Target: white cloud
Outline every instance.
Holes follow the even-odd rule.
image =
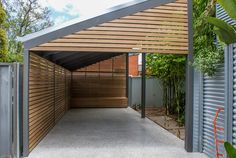
[[[58,16],[58,18],[57,16],[55,20],[54,18],[54,23],[55,25],[60,24],[68,20],[69,19],[65,16]]]
[[[132,0],[40,0],[40,1],[43,6],[52,8],[57,12],[63,12],[71,16],[79,16],[77,15],[83,16],[87,16],[92,15],[98,12],[100,12],[111,7],[122,4],[123,3],[131,1]]]

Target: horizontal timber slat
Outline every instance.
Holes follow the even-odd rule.
[[[68,71],[61,67],[31,52],[30,55],[29,78],[29,150],[32,151],[37,145],[51,129],[60,118],[61,118],[68,108],[65,108],[68,104],[65,103],[67,98],[66,97],[66,91],[67,87],[65,81],[65,72]],[[55,102],[56,93],[60,98]],[[59,106],[59,110],[55,111],[57,107],[54,106]],[[70,77],[70,73],[67,75]]]
[[[32,47],[32,51],[64,51],[75,52],[79,51],[88,52],[108,52],[131,53],[129,52],[138,53],[159,53],[182,54],[188,54],[188,4],[187,0],[178,0],[178,1],[149,9],[127,16],[107,22],[94,27],[88,28],[79,32],[68,35],[33,48]],[[132,49],[137,48],[139,49]]]
[[[33,51],[49,51],[47,52],[54,51],[59,51],[82,52],[93,52],[114,53],[120,52],[131,53],[129,52],[138,53],[144,53],[142,52],[151,53],[165,53],[170,54],[168,53],[177,54],[188,54],[188,51],[184,50],[185,51],[177,50],[157,50],[145,49],[147,50],[142,49],[138,50],[130,49],[110,48],[97,48],[79,47],[72,47],[74,48],[68,47],[36,47],[30,50]]]

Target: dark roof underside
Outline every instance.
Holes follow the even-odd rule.
[[[61,66],[71,71],[91,65],[101,61],[106,60],[119,55],[122,55],[122,53],[91,53],[79,52],[81,53],[75,52],[42,52],[40,53],[36,53],[40,56],[55,63],[56,64]]]

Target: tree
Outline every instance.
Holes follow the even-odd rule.
[[[0,62],[6,62],[7,60],[8,55],[7,46],[7,42],[6,31],[4,30],[5,26],[6,14],[4,9],[2,5],[2,3],[0,0]]]
[[[163,103],[166,109],[166,114],[177,114],[178,119],[177,121],[182,124],[184,123],[184,117],[185,95],[184,88],[185,76],[185,69],[186,57],[181,55],[167,54],[148,54],[147,57],[147,68],[148,74],[157,78],[161,80],[163,89]]]
[[[39,31],[53,25],[53,23],[50,19],[50,12],[48,8],[46,8],[42,7],[38,1],[39,0],[12,0],[8,1],[5,1],[5,5],[7,13],[8,34],[9,41],[9,45],[8,49],[10,53],[15,54],[21,54],[23,49],[21,43],[17,41],[16,42],[16,38],[22,36],[35,32]]]

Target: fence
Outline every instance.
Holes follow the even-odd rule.
[[[162,101],[163,99],[163,92],[162,88],[161,81],[155,78],[147,78],[146,81],[146,107],[159,107],[163,105]],[[129,106],[131,107],[134,105],[141,105],[141,77],[129,77]]]
[[[0,157],[3,158],[1,157],[8,158],[6,157],[18,158],[20,155],[20,146],[21,142],[20,133],[21,129],[20,128],[21,124],[20,124],[22,116],[20,116],[22,105],[22,96],[21,98],[22,90],[22,69],[20,65],[18,64],[8,64],[0,63]]]
[[[215,152],[216,154],[215,145],[213,123],[214,117],[218,108],[224,108],[224,112],[220,113],[217,124],[218,127],[224,127],[225,131],[218,131],[217,136],[218,139],[222,139],[231,143],[236,146],[236,44],[232,44],[225,48],[225,61],[223,65],[219,65],[218,70],[215,76],[210,77],[203,75],[198,72],[194,72],[194,118],[193,127],[194,125],[193,141],[193,145],[194,151],[200,151],[206,154],[211,158],[215,158]],[[223,145],[224,144],[220,144],[219,152],[226,154]]]

